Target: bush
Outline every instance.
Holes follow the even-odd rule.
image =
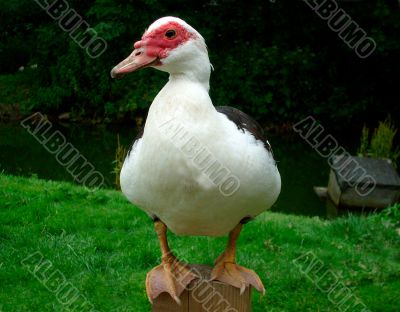
[[[130,3],[120,0],[68,1],[69,6],[74,9],[107,41],[108,49],[100,58],[92,59],[32,0],[11,0],[0,4],[2,19],[0,35],[0,74],[13,74],[21,65],[26,66],[38,63],[38,68],[32,76],[29,93],[30,101],[28,110],[40,110],[45,113],[71,111],[77,116],[112,118],[130,116],[139,110],[145,110],[166,80],[165,74],[149,70],[142,71],[121,81],[112,81],[109,75],[111,68],[131,52],[133,42],[140,37],[144,29],[155,19],[167,15],[179,16],[186,20],[203,34],[210,49],[211,60],[216,70],[212,75],[211,94],[216,105],[229,105],[244,109],[258,119],[276,122],[294,121],[311,114],[325,123],[335,124],[352,121],[363,122],[369,116],[384,118],[389,109],[395,117],[399,114],[398,106],[392,107],[391,103],[399,101],[396,80],[400,67],[399,59],[400,43],[396,38],[400,25],[400,12],[396,1],[363,2],[362,4],[340,3],[341,7],[376,40],[378,48],[370,58],[361,60],[340,39],[304,2],[290,3],[290,9],[281,1],[270,3],[260,0],[241,2],[230,0],[216,0],[205,4],[178,0],[143,0]]]

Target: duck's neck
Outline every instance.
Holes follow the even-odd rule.
[[[185,72],[186,73],[178,73],[170,74],[169,78],[169,82],[172,83],[183,82],[185,81],[190,82],[194,82],[199,83],[208,93],[210,86],[209,81],[210,75],[208,72],[208,76],[206,75],[202,76],[204,77],[199,77],[199,75],[197,74]]]
[[[186,58],[180,55],[179,62],[175,62],[171,61],[163,65],[162,70],[166,71],[170,74],[168,82],[159,93],[153,102],[150,108],[147,123],[151,124],[153,121],[156,125],[164,120],[168,120],[172,118],[180,118],[186,121],[191,121],[199,119],[209,119],[215,110],[209,95],[209,84],[211,68],[206,49],[204,53],[196,53],[194,58],[192,53],[186,53]]]
[[[178,82],[186,81],[191,82],[198,83],[203,86],[208,93],[210,87],[209,80],[210,82],[211,66],[207,53],[200,53],[196,55],[196,58],[191,58],[187,60],[181,60],[178,66],[169,69],[168,71],[170,75],[169,79],[171,83],[180,81]]]

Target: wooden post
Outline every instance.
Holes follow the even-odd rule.
[[[207,312],[211,311],[220,312],[251,312],[251,287],[247,288],[241,296],[240,294],[240,290],[230,285],[228,285],[218,281],[209,281],[212,267],[203,265],[190,265],[193,271],[200,275],[201,278],[192,282],[182,294],[180,298],[181,302],[180,306],[166,293],[162,293],[154,302],[152,308],[152,312]]]

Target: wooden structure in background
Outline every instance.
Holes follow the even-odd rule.
[[[328,185],[328,196],[336,206],[380,208],[385,208],[399,200],[400,196],[400,178],[395,169],[389,160],[374,158],[341,156],[337,156],[333,158]]]
[[[169,294],[163,293],[155,300],[151,310],[154,312],[237,312],[251,312],[251,287],[247,288],[241,296],[239,289],[218,281],[209,282],[211,267],[202,265],[189,265],[193,270],[201,276],[201,278],[189,284],[188,289],[183,292],[180,298],[181,302],[180,306],[171,298]]]

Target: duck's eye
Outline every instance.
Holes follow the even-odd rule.
[[[165,32],[165,37],[168,39],[174,39],[176,36],[176,31],[172,29],[170,29]]]

